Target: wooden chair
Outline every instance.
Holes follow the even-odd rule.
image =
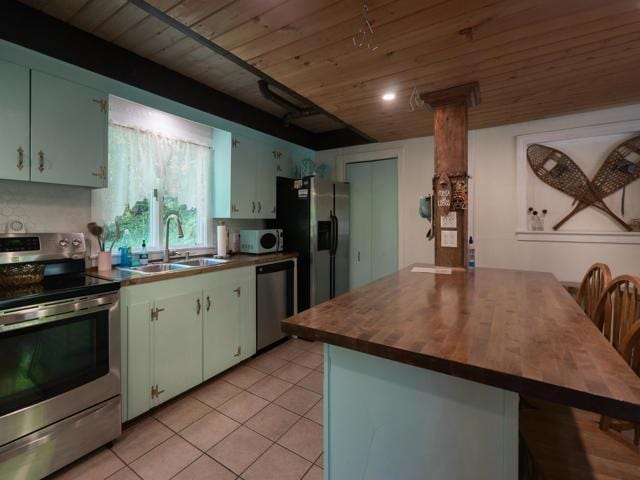
[[[595,309],[604,289],[608,286],[611,281],[612,276],[609,268],[606,264],[600,263],[594,263],[589,269],[583,278],[576,296],[576,301],[589,317],[593,319],[593,314]]]
[[[640,480],[640,449],[628,438],[615,431],[602,431],[599,427],[599,415],[591,412],[533,399],[526,404],[521,403],[519,419],[520,439],[520,480],[612,480],[617,479]]]
[[[595,308],[592,319],[597,326],[635,372],[640,376],[640,278],[628,275],[623,275],[615,278],[603,292]],[[602,416],[600,422],[600,429],[605,430],[610,428],[621,431],[630,429],[634,429],[634,445],[640,445],[640,425],[615,420],[608,417]]]

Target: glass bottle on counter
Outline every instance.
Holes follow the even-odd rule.
[[[120,267],[132,267],[132,259],[131,236],[129,230],[126,228],[124,233],[119,250],[120,256]]]

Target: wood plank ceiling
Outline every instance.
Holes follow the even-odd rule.
[[[475,129],[640,101],[640,1],[634,0],[371,0],[367,3],[378,49],[357,48],[351,40],[361,24],[362,0],[147,0],[151,4],[373,138],[382,141],[429,135],[433,130],[433,115],[423,108],[410,112],[409,99],[414,86],[422,93],[476,80],[480,82],[482,103],[470,111],[470,128]],[[257,78],[124,0],[24,0],[22,2],[267,111],[281,115],[283,110],[259,96]],[[330,118],[315,116],[295,122],[315,132],[339,128]],[[398,97],[392,102],[382,102],[381,94],[393,90]]]

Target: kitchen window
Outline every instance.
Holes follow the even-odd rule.
[[[144,239],[150,251],[164,249],[165,220],[170,213],[177,213],[182,222],[184,237],[178,238],[177,229],[172,225],[170,232],[170,244],[172,248],[203,247],[207,245],[207,228],[210,173],[213,151],[211,147],[188,138],[182,138],[135,126],[120,124],[110,121],[108,145],[109,169],[108,188],[93,192],[93,217],[107,227],[107,239],[114,238],[117,222],[123,234],[128,229],[131,239],[131,247],[139,249]],[[161,112],[157,114],[173,118],[175,124],[177,117]],[[120,242],[113,247],[116,253]],[[189,122],[178,118],[188,126]]]

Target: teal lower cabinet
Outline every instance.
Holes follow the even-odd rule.
[[[244,360],[253,356],[256,352],[256,346],[257,342],[256,333],[256,280],[255,267],[249,267],[250,274],[245,276],[239,283],[240,291],[240,312],[241,330],[240,335],[241,343],[241,347],[239,360]]]
[[[218,374],[239,362],[255,354],[256,349],[255,298],[255,268],[247,267],[213,274],[208,281],[210,287],[204,291],[204,300],[205,310],[203,332],[204,377],[207,379]]]
[[[232,366],[237,362],[240,356],[241,346],[240,334],[241,330],[239,315],[239,300],[232,284],[224,283],[205,290],[205,298],[206,310],[204,318],[203,333],[204,378],[207,379],[212,377]]]
[[[153,370],[152,401],[155,406],[203,382],[202,363],[202,290],[160,298],[155,301],[155,308],[152,312],[153,354]]]
[[[228,270],[123,287],[121,291],[121,303],[123,340],[122,376],[123,382],[123,420],[129,420],[211,378],[254,354],[256,349],[255,267],[243,267]]]

